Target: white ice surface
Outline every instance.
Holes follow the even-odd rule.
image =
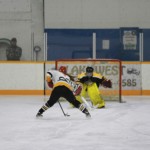
[[[84,114],[77,109],[73,109],[69,108],[68,102],[63,102],[61,103],[66,113],[70,114],[70,117],[64,117],[57,103],[43,114],[44,115],[43,119],[37,119],[35,116],[40,107],[44,104],[44,97],[38,96],[0,96],[0,150],[150,150],[150,97],[126,97],[125,96],[123,100],[127,103],[111,102],[106,102],[106,108],[97,110],[91,111],[92,119],[86,119]]]

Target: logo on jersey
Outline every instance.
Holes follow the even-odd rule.
[[[75,87],[75,83],[68,78],[63,77],[59,77],[59,80],[57,81],[62,81],[66,82],[72,86],[74,88]]]

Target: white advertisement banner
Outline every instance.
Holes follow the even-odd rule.
[[[130,50],[128,49],[132,50],[136,50],[137,42],[137,38],[136,31],[131,30],[129,31],[124,31],[123,36],[123,40],[124,50],[127,50],[125,49]]]
[[[122,64],[122,89],[125,90],[141,90],[141,64]]]

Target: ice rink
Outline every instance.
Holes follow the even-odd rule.
[[[127,103],[111,102],[106,102],[106,109],[96,109],[91,111],[92,119],[87,119],[79,110],[74,108],[70,108],[68,102],[61,102],[65,112],[71,116],[69,117],[64,117],[62,111],[57,103],[43,114],[45,116],[41,119],[37,119],[35,116],[40,107],[44,104],[46,99],[42,96],[0,96],[0,149],[3,150],[150,150],[150,97],[144,97],[139,96],[135,97],[123,97],[123,100]]]

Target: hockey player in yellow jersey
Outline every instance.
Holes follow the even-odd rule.
[[[101,93],[99,89],[100,84],[101,85],[105,87],[110,88],[112,87],[112,84],[110,80],[108,80],[103,76],[102,75],[95,72],[94,71],[93,67],[89,67],[89,66],[86,68],[86,72],[84,72],[80,74],[79,74],[77,78],[78,78],[79,82],[81,82],[83,86],[82,87],[82,91],[80,95],[84,97],[86,97],[86,95],[87,93],[94,107],[95,106],[97,108],[104,108],[105,106],[105,102],[101,95]],[[82,101],[80,96],[76,96],[77,100],[81,102]]]
[[[85,106],[78,101],[76,100],[75,96],[79,94],[80,94],[82,88],[81,87],[79,84],[77,84],[71,80],[70,81],[70,77],[61,72],[57,70],[49,70],[46,75],[46,80],[48,84],[48,86],[52,88],[52,92],[50,96],[48,101],[40,108],[36,116],[37,117],[42,117],[44,112],[55,104],[59,99],[61,97],[65,98],[68,102],[70,102],[73,106],[77,108],[81,111],[87,116],[85,117],[90,117],[90,114]]]

